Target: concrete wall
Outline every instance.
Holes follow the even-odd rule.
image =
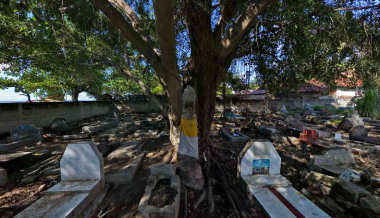
[[[0,134],[6,133],[11,129],[22,124],[32,124],[38,127],[47,127],[50,123],[50,122],[56,118],[65,118],[69,122],[75,121],[90,117],[107,114],[113,111],[113,106],[112,102],[98,101],[91,102],[53,102],[19,103],[8,103],[0,104]]]

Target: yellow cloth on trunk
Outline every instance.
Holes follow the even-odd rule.
[[[198,135],[197,128],[197,124],[196,120],[192,119],[193,120],[188,120],[182,117],[181,120],[180,127],[180,131],[185,135],[183,136],[190,137],[197,137]]]

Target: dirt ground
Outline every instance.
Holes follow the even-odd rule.
[[[121,143],[139,142],[139,153],[131,157],[117,162],[105,160],[106,173],[114,171],[134,161],[138,154],[145,153],[141,168],[138,171],[132,183],[124,185],[116,185],[107,184],[107,194],[94,217],[135,217],[140,199],[143,195],[149,173],[149,167],[158,163],[168,163],[172,160],[174,149],[169,142],[168,127],[166,122],[160,114],[120,114],[120,119],[126,131],[102,132],[92,135],[87,140],[93,141],[100,149],[105,157]],[[218,133],[218,125],[228,125],[217,117],[212,129],[218,134],[211,136],[212,143],[207,151],[214,158],[207,160],[201,155],[200,162],[203,167],[203,172],[206,177],[206,186],[212,186],[212,197],[213,203],[206,197],[199,205],[195,206],[197,202],[205,193],[182,187],[180,217],[269,217],[261,206],[245,189],[241,179],[237,178],[237,165],[239,153],[244,148],[245,143],[230,143]],[[59,161],[65,149],[66,145],[79,140],[63,141],[60,135],[55,135],[45,130],[43,143],[32,146],[28,146],[18,150],[23,151],[28,151],[32,154],[7,162],[1,162],[0,166],[7,170],[9,178],[8,186],[0,189],[0,218],[12,217],[41,197],[47,189],[58,183],[60,179],[59,170]],[[244,126],[241,131],[253,139],[270,139],[282,158],[281,174],[291,181],[296,189],[303,192],[308,189],[307,197],[333,217],[341,217],[346,216],[331,210],[321,203],[320,199],[324,197],[320,193],[314,194],[310,191],[309,185],[302,180],[303,172],[311,170],[310,162],[312,155],[319,155],[323,153],[323,148],[316,146],[305,145],[302,147],[287,143],[282,139],[288,136],[279,128],[281,119],[271,114],[263,115],[255,114],[247,126],[236,124],[237,127]],[[380,159],[379,153],[366,151],[373,145],[368,145],[352,142],[350,146],[360,150],[359,154],[355,156],[355,169],[371,172],[373,176],[380,177]],[[280,137],[272,138],[262,135],[258,130],[258,126],[271,126],[280,130]],[[73,133],[79,133],[82,126],[105,119],[105,117],[97,117],[74,124]],[[366,187],[370,191],[376,194],[377,189]],[[380,134],[371,132],[371,136],[380,137]],[[310,121],[309,126],[317,126],[319,125]],[[330,127],[330,131],[337,130]]]

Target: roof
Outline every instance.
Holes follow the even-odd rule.
[[[299,92],[304,93],[318,93],[326,91],[327,88],[325,84],[324,83],[317,80],[313,78],[309,81],[302,87],[298,90]]]

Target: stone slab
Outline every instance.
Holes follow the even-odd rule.
[[[343,197],[346,201],[349,201],[356,204],[357,203],[359,203],[359,200],[361,197],[370,196],[370,193],[365,189],[353,183],[344,181],[340,181],[334,184],[332,191],[332,194],[336,196],[338,195]]]
[[[327,218],[331,216],[329,216],[303,195],[292,187],[276,187],[275,190],[289,203],[305,217],[310,218]],[[271,191],[267,188],[262,188],[256,189],[250,188],[251,192],[263,207],[270,217],[274,217],[275,218],[279,217],[284,218],[291,218],[296,217],[286,205]]]
[[[85,133],[94,134],[98,132],[104,131],[112,128],[116,128],[118,126],[119,122],[118,120],[109,120],[105,121],[100,122],[102,123],[90,125],[82,127],[82,132]]]
[[[31,152],[15,152],[17,153],[1,154],[0,155],[0,163],[2,162],[6,162],[11,161],[24,156],[32,154]]]
[[[99,183],[99,181],[73,181],[71,182],[61,182],[57,184],[48,190],[47,192],[89,192],[95,188]]]
[[[101,153],[97,149],[95,145],[91,142],[79,142],[74,144],[68,144],[65,151],[63,156],[60,162],[61,174],[61,181],[67,181],[90,180],[100,180],[104,181],[103,163],[103,159]]]
[[[128,143],[124,145],[121,146],[107,155],[107,160],[122,159],[130,158],[131,157],[137,152],[136,149],[133,149],[140,143],[138,142],[134,142],[132,143]]]
[[[45,196],[41,198],[34,203],[19,214],[14,217],[17,218],[38,218],[43,217],[45,218],[72,217],[75,212],[76,208],[79,208],[80,204],[83,203],[88,196],[88,193],[63,192],[56,192],[58,193],[53,193]]]
[[[262,175],[246,176],[242,176],[242,178],[248,185],[256,188],[260,188],[268,186],[287,186],[291,185],[291,182],[286,179],[286,178],[279,174],[275,175]]]
[[[125,166],[120,170],[117,172],[109,174],[106,175],[106,181],[107,183],[118,184],[127,184],[132,182],[137,172],[141,165],[144,158],[145,154],[141,154],[130,164]]]
[[[32,145],[36,143],[41,140],[41,136],[39,135],[35,135],[33,136],[27,136],[23,138],[12,141],[8,143],[6,143],[0,144],[0,152],[7,152],[16,150],[21,147],[24,146]]]

